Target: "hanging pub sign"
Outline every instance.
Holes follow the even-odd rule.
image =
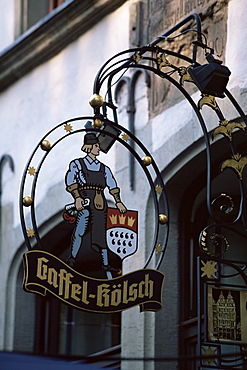
[[[20,198],[21,220],[25,239],[29,250],[24,254],[24,265],[25,269],[24,286],[25,291],[44,295],[51,294],[62,301],[78,309],[99,313],[118,312],[138,305],[141,311],[158,311],[162,306],[161,298],[164,279],[164,274],[158,270],[164,253],[164,245],[160,235],[164,236],[164,230],[160,231],[160,225],[167,225],[167,216],[159,212],[160,205],[166,208],[166,199],[163,192],[164,184],[153,159],[148,151],[133,134],[118,124],[102,117],[98,118],[81,117],[58,125],[40,141],[30,158],[23,175]],[[71,160],[64,177],[64,191],[69,194],[71,201],[64,205],[61,214],[65,227],[69,227],[70,237],[70,244],[65,248],[61,246],[54,251],[45,246],[36,219],[35,199],[37,183],[42,167],[52,150],[64,140],[72,136],[72,131],[82,137],[82,156]],[[155,214],[153,244],[150,249],[150,254],[145,264],[136,270],[124,274],[123,261],[128,258],[133,258],[139,247],[138,229],[139,225],[139,213],[133,206],[129,209],[122,198],[121,187],[109,166],[100,161],[100,151],[107,153],[116,141],[122,144],[136,160],[142,168],[147,179],[153,199]],[[48,139],[55,133],[61,135],[62,125],[66,133],[52,145]],[[31,188],[31,195],[25,195],[28,175],[33,177]],[[129,142],[131,138],[144,154],[141,158]],[[32,228],[27,227],[28,217],[32,223]],[[37,167],[33,164],[38,156],[39,163]],[[115,206],[108,206],[110,198]],[[82,121],[87,120],[86,124]]]
[[[42,252],[34,250],[25,254],[25,264],[26,270],[25,283],[25,290],[31,292],[38,293],[44,295],[48,292],[52,293],[56,297],[76,308],[93,312],[112,312],[121,311],[137,305],[143,310],[148,310],[155,311],[161,308],[161,291],[164,277],[162,273],[149,269],[138,270],[131,273],[110,279],[96,279],[82,274],[71,268],[58,258],[46,252]]]

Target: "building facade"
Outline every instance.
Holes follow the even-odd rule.
[[[102,65],[118,52],[147,45],[193,13],[198,14],[202,22],[203,40],[232,72],[227,88],[241,107],[243,114],[226,98],[216,100],[228,121],[245,125],[243,120],[246,110],[245,38],[247,31],[245,16],[246,0],[202,0],[198,1],[160,0],[126,0],[62,1],[0,0],[1,7],[0,74],[1,169],[0,178],[0,271],[1,277],[0,350],[83,357],[99,353],[115,353],[123,358],[112,363],[122,369],[195,369],[225,366],[217,360],[183,362],[184,355],[191,358],[198,355],[198,322],[202,321],[206,332],[206,307],[213,312],[221,299],[229,301],[236,317],[233,338],[245,342],[244,307],[246,296],[240,281],[232,282],[230,267],[225,267],[224,273],[228,276],[227,285],[238,287],[240,294],[212,299],[212,307],[207,303],[198,317],[198,281],[204,271],[209,279],[215,278],[205,269],[198,274],[197,260],[202,251],[198,241],[201,230],[212,222],[206,203],[207,174],[204,134],[195,110],[188,101],[190,96],[197,105],[202,93],[189,81],[182,81],[182,69],[187,58],[191,58],[196,32],[184,32],[188,28],[195,29],[193,20],[162,41],[162,48],[171,52],[167,59],[180,73],[177,77],[178,84],[186,87],[188,98],[167,78],[161,78],[150,70],[131,68],[116,76],[112,83],[119,124],[133,132],[149,151],[156,162],[165,184],[169,207],[169,238],[160,268],[165,275],[162,309],[157,312],[140,312],[139,307],[111,314],[96,314],[73,309],[50,296],[43,297],[23,292],[23,255],[27,250],[24,240],[19,215],[19,193],[25,165],[34,149],[53,127],[72,118],[94,115],[89,102],[95,78]],[[70,243],[72,229],[65,225],[62,215],[64,204],[71,202],[70,194],[66,193],[64,178],[71,159],[81,156],[82,135],[72,135],[55,148],[47,158],[38,179],[35,203],[37,222],[43,244],[50,253],[57,251],[63,256]],[[121,198],[127,207],[134,207],[139,213],[139,251],[123,261],[123,273],[143,268],[149,255],[154,232],[154,213],[150,188],[142,170],[118,141],[111,149],[110,154],[101,154],[102,161],[110,167],[121,188]],[[234,184],[234,170],[218,171],[222,162],[230,156],[225,137],[211,140],[222,117],[213,113],[218,111],[207,104],[199,109],[204,115],[212,152],[211,200],[217,199],[223,194],[230,194],[227,199],[239,203],[239,187]],[[245,234],[239,218],[237,236],[227,235],[226,259],[244,263],[247,259]],[[245,156],[245,130],[237,129],[233,133],[239,152]],[[214,354],[240,351],[223,339],[223,344]],[[205,64],[205,49],[198,47],[198,63]],[[209,344],[202,346],[206,355],[217,348]],[[107,93],[107,86],[102,86],[101,96]],[[213,338],[220,331],[218,327],[213,329]],[[184,55],[184,61],[176,57],[177,53]],[[233,356],[232,368],[238,365]],[[26,220],[30,216],[28,208],[25,214]],[[241,182],[247,175],[243,170]],[[107,195],[109,204],[113,204],[112,199]],[[215,254],[206,253],[214,260]],[[220,231],[217,237],[224,240]],[[160,257],[157,249],[156,261]],[[36,243],[30,238],[33,247]]]

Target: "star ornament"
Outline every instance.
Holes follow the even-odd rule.
[[[163,249],[161,245],[159,243],[155,248],[156,253],[160,253],[163,252]]]
[[[207,278],[211,278],[211,276],[215,278],[216,278],[215,272],[217,272],[217,269],[215,267],[217,263],[218,262],[213,262],[207,261],[206,263],[203,261],[201,261],[203,265],[203,267],[201,267],[202,272],[203,270],[203,275],[202,273],[201,277],[207,276]]]
[[[70,124],[65,124],[64,126],[64,130],[67,132],[69,132],[73,131],[73,126]]]
[[[215,363],[213,364],[218,365],[216,360],[213,358],[217,353],[216,354],[217,348],[214,350],[213,351],[211,347],[206,348],[202,347],[203,351],[204,351],[203,356],[207,356],[210,358],[203,360],[202,363],[206,363],[206,362],[210,365],[211,363]],[[209,356],[213,356],[212,357],[211,359]]]
[[[35,234],[34,230],[32,229],[27,229],[27,233],[28,237],[33,237]]]
[[[155,190],[157,194],[161,194],[163,190],[163,189],[160,185],[156,185],[155,188]]]
[[[128,134],[124,133],[125,134],[121,134],[123,135],[121,136],[123,140],[127,142],[127,140],[128,142],[130,138]]]
[[[28,170],[28,174],[32,176],[34,176],[36,172],[36,169],[33,167],[29,167]]]

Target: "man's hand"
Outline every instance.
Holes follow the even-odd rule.
[[[76,210],[79,211],[84,209],[84,202],[83,198],[79,197],[77,199],[76,197],[75,204]]]
[[[117,204],[116,202],[116,206],[121,213],[125,213],[127,210],[127,209],[122,202],[118,202]]]

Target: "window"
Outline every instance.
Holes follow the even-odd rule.
[[[119,313],[109,314],[102,314],[98,315],[93,313],[77,310],[65,304],[48,294],[47,297],[42,297],[36,296],[36,316],[34,332],[35,339],[34,344],[34,352],[40,354],[74,356],[87,356],[110,348],[120,343],[120,320],[121,316]]]
[[[17,9],[17,17],[18,21],[17,24],[16,37],[20,36],[23,33],[35,24],[47,14],[52,11],[67,0],[19,0],[19,9]]]
[[[22,282],[24,273],[22,264],[19,269],[16,287],[15,298],[16,296],[14,335],[14,350],[34,353],[38,354],[72,356],[86,356],[110,349],[120,344],[121,322],[121,313],[113,313],[97,314],[74,309],[73,307],[65,304],[47,292],[46,296],[42,296],[24,292],[22,288]],[[49,252],[63,258],[68,255],[68,247],[71,237],[71,225],[66,224],[62,221],[46,234],[42,239],[42,243]]]

